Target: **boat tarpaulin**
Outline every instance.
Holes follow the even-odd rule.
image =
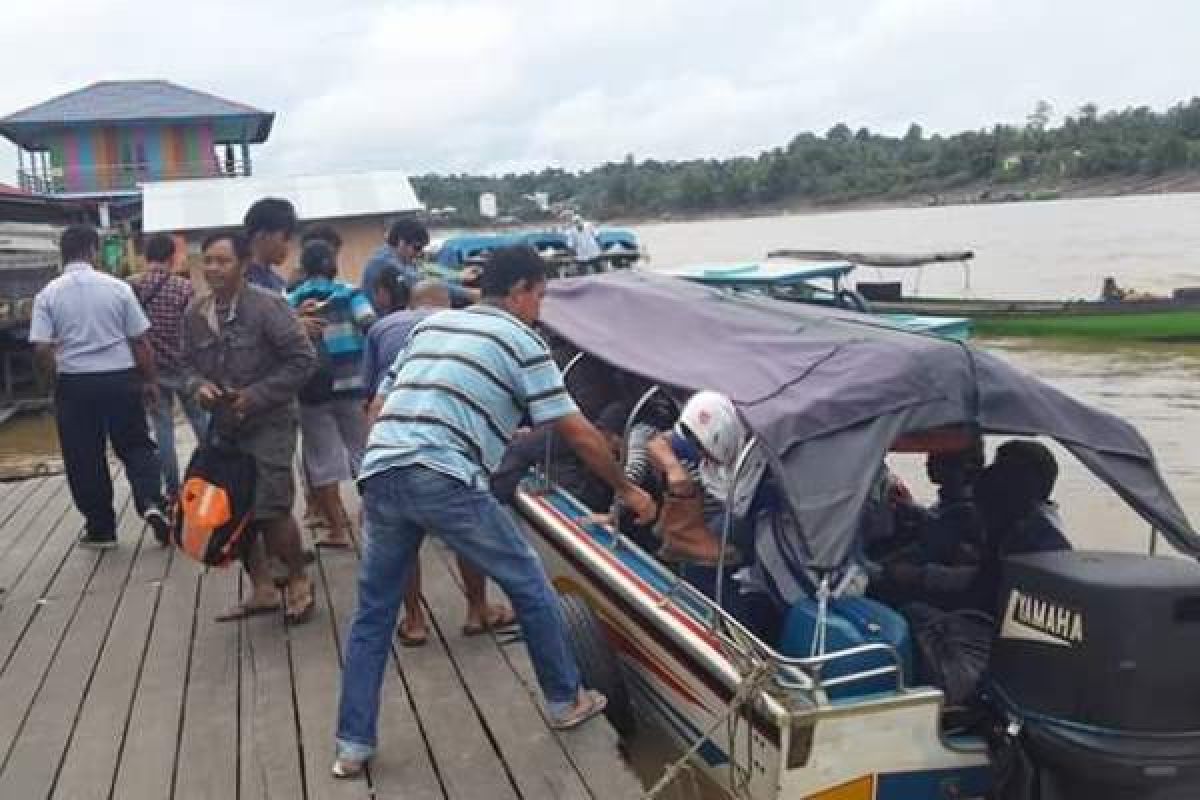
[[[740,297],[682,280],[645,272],[623,272],[551,282],[542,311],[542,323],[574,346],[611,365],[657,383],[687,390],[713,389],[730,396],[765,448],[775,471],[781,477],[813,565],[836,570],[846,565],[856,549],[859,518],[879,465],[900,435],[956,425],[975,425],[984,433],[1051,437],[1062,444],[1182,552],[1200,558],[1200,539],[1163,479],[1149,445],[1133,426],[1116,416],[1079,401],[997,357],[968,344],[905,331],[874,317],[841,310],[760,298]]]

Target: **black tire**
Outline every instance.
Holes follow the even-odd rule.
[[[870,305],[866,298],[859,292],[853,289],[843,288],[838,291],[836,297],[837,303],[840,307],[865,313],[870,313]]]
[[[581,672],[584,685],[603,693],[608,701],[605,714],[613,728],[623,737],[631,737],[636,731],[636,719],[620,663],[605,637],[596,615],[582,598],[571,595],[560,595],[560,604],[570,645]]]

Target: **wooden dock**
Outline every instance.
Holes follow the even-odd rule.
[[[515,635],[465,638],[460,633],[465,604],[444,552],[430,543],[424,547],[424,592],[432,624],[430,644],[414,650],[395,648],[384,688],[380,752],[367,781],[339,782],[329,774],[343,637],[354,605],[357,558],[355,552],[321,552],[313,570],[318,589],[318,612],[309,624],[287,628],[281,616],[265,616],[235,623],[215,623],[212,617],[245,590],[238,570],[208,571],[156,542],[133,511],[125,482],[117,480],[120,548],[100,553],[75,546],[82,521],[70,503],[63,476],[54,476],[0,486],[0,660],[0,798],[86,800],[403,798],[412,800],[637,798],[642,789],[618,753],[615,734],[600,720],[563,735],[549,730],[541,715],[526,651]]]

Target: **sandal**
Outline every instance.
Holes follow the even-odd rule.
[[[396,634],[397,639],[403,647],[412,648],[416,648],[426,645],[428,641],[428,630],[423,630],[417,634],[410,633],[406,628],[406,624],[407,620],[402,620],[401,624],[397,627]]]
[[[349,549],[352,543],[349,537],[339,539],[335,539],[327,537],[317,538],[314,543],[314,547],[326,549]]]
[[[220,613],[214,617],[215,621],[220,622],[235,621],[250,618],[256,616],[275,613],[279,612],[283,605],[278,601],[264,604],[247,602],[238,604],[227,610]]]
[[[559,717],[553,717],[549,718],[549,724],[552,729],[560,731],[568,730],[577,727],[590,719],[603,713],[607,706],[607,698],[599,692],[591,689],[581,690],[580,696],[572,707],[566,713]]]
[[[332,766],[331,770],[332,774],[335,778],[348,780],[360,778],[364,773],[366,765],[366,761],[359,761],[341,758],[337,758]]]
[[[482,623],[472,623],[464,624],[462,628],[462,634],[469,637],[480,635],[517,624],[515,614],[511,608],[501,605],[489,605],[487,611],[487,617]]]
[[[315,601],[312,581],[307,576],[290,580],[286,591],[285,614],[285,619],[288,624],[295,625],[307,622],[311,617],[314,609]]]

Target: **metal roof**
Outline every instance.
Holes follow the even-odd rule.
[[[249,205],[261,198],[269,196],[286,198],[292,202],[302,220],[326,219],[410,212],[423,209],[405,173],[398,171],[378,171],[323,176],[222,178],[143,183],[143,230],[147,232],[204,230],[239,226]]]
[[[39,137],[46,132],[74,126],[101,124],[126,124],[156,122],[178,123],[188,121],[212,120],[218,122],[219,134],[234,141],[244,137],[248,143],[262,143],[269,135],[275,114],[162,80],[101,81],[22,110],[0,119],[0,133],[20,145],[35,148],[41,146]]]

